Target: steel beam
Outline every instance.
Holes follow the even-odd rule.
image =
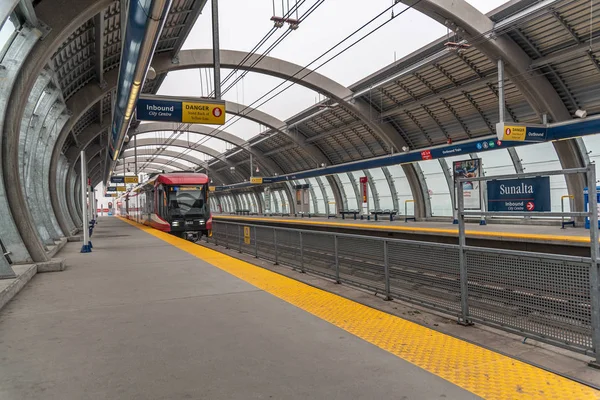
[[[328,215],[330,214],[329,199],[328,195],[322,180],[320,176],[315,178],[316,180],[318,185],[321,192],[322,193],[325,206],[325,214]]]
[[[18,152],[19,148],[19,137],[18,133],[10,138],[4,133],[0,136],[0,144],[2,148],[9,146],[12,151],[17,151],[17,160],[16,171],[7,169],[0,161],[0,209],[7,211],[0,220],[0,236],[6,248],[10,251],[13,262],[20,263],[47,259],[45,252],[35,230],[23,200],[16,213],[12,211],[11,202],[8,196],[13,192],[21,190],[20,185],[14,185],[14,178],[19,176]],[[20,119],[22,115],[12,116],[8,112],[10,93],[17,87],[21,70],[26,67],[24,60],[41,36],[41,32],[23,26],[20,34],[16,36],[4,57],[0,71],[0,93],[4,93],[0,98],[0,126],[7,124],[10,117]],[[11,190],[7,193],[6,188],[10,186]]]
[[[21,0],[4,0],[0,2],[0,25],[1,27],[10,16],[15,8],[16,8],[20,1]]]
[[[541,120],[543,114],[549,114],[555,122],[565,121],[571,119],[571,115],[557,92],[545,76],[538,71],[531,71],[532,59],[507,35],[501,35],[491,40],[480,40],[494,30],[495,23],[487,16],[480,12],[464,0],[400,0],[405,4],[409,5],[440,23],[449,25],[452,30],[460,29],[461,36],[468,41],[483,54],[493,61],[500,59],[505,60],[507,78],[512,80],[515,85],[524,96]],[[554,142],[555,148],[563,168],[567,169],[580,167],[584,166],[584,160],[575,140]],[[585,185],[585,177],[574,174],[566,176],[569,193],[575,196],[575,210],[583,210],[583,189]],[[511,79],[511,77],[527,76],[529,79]]]
[[[105,28],[105,11],[103,10],[94,16],[94,20],[95,42],[94,47],[95,51],[94,58],[94,64],[96,79],[97,83],[101,86],[106,85],[104,78],[104,56],[105,38],[104,34]],[[102,101],[100,101],[100,118],[102,118]]]
[[[387,167],[382,167],[382,170],[389,186],[393,204],[393,209],[399,212],[400,212],[398,196],[398,193],[395,184],[394,179],[389,170]]]
[[[337,102],[351,113],[355,114],[375,135],[380,137],[390,148],[400,149],[405,145],[404,141],[396,131],[386,129],[376,122],[379,118],[373,118],[372,108],[363,99],[353,99],[353,91],[318,73],[289,62],[271,57],[258,54],[249,55],[245,52],[226,50],[220,50],[221,68],[240,69],[270,75],[296,83],[318,92]],[[212,49],[205,50],[184,50],[180,52],[175,64],[168,54],[163,55],[157,54],[152,64],[158,74],[168,70],[196,68],[208,68],[212,66]],[[247,57],[247,63],[241,63]]]
[[[83,0],[75,2],[67,0],[58,0],[49,2],[40,2],[35,10],[39,19],[44,21],[50,29],[44,41],[39,43],[23,58],[23,67],[19,72],[9,93],[10,102],[6,110],[6,117],[3,124],[2,163],[6,181],[7,176],[13,177],[19,175],[19,148],[18,143],[21,124],[21,115],[27,104],[28,98],[37,78],[44,67],[61,44],[84,22],[108,6],[113,0]],[[19,221],[18,228],[20,234],[34,262],[48,261],[48,256],[37,234],[31,215],[26,205],[24,192],[20,186],[14,185],[14,189],[7,193],[8,203],[15,219]],[[56,188],[53,184],[55,200],[53,204],[57,204]],[[56,176],[56,163],[53,175]]]
[[[36,27],[36,28],[40,27],[40,22],[37,17],[31,0],[21,0],[18,5],[18,7],[14,10],[19,14],[20,14],[31,27]]]
[[[354,174],[352,172],[348,172],[347,174],[352,187],[354,191],[356,202],[356,209],[360,210],[362,208],[361,195],[358,184],[358,181],[354,178]]]

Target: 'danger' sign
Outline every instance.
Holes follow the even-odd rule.
[[[489,181],[487,185],[488,199],[488,207],[489,211],[510,211],[527,212],[538,211],[547,212],[551,211],[550,190],[550,184],[549,177],[538,177],[534,178],[501,180],[495,180]]]

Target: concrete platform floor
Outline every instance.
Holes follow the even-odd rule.
[[[67,259],[67,269],[60,273],[36,275],[30,283],[0,314],[0,399],[61,399],[370,399],[377,398],[410,399],[470,399],[476,396],[262,290],[115,218],[103,218],[94,231],[92,254],[79,254],[81,243],[69,243],[59,256]]]

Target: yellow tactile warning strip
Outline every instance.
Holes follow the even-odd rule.
[[[490,399],[518,399],[563,400],[600,399],[600,392],[586,386],[511,358],[446,335],[395,316],[385,313],[226,255],[157,230],[124,220],[140,229],[241,279],[372,344],[483,398]]]
[[[388,225],[383,225],[352,223],[337,223],[321,221],[292,220],[288,219],[268,218],[263,218],[257,217],[247,218],[236,216],[213,216],[213,219],[236,220],[252,223],[254,221],[295,224],[300,225],[316,225],[336,227],[345,227],[366,229],[390,231],[398,231],[412,233],[433,233],[448,234],[456,236],[459,233],[457,229],[430,228],[422,227],[407,227]],[[501,239],[505,238],[516,239],[524,239],[546,241],[552,241],[578,243],[589,243],[591,238],[583,236],[574,236],[524,233],[471,230],[466,230],[466,234],[470,236],[491,237],[495,239]]]

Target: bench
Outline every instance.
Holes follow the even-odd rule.
[[[345,216],[348,215],[353,215],[355,221],[357,218],[358,213],[359,215],[359,210],[339,210],[339,214],[343,215],[342,216],[342,219],[345,219]]]
[[[396,210],[375,210],[371,212],[371,215],[375,215],[374,216],[375,221],[378,221],[378,216],[381,215],[389,215],[389,218],[390,222],[394,220],[394,215],[395,217],[398,213],[398,211]]]

